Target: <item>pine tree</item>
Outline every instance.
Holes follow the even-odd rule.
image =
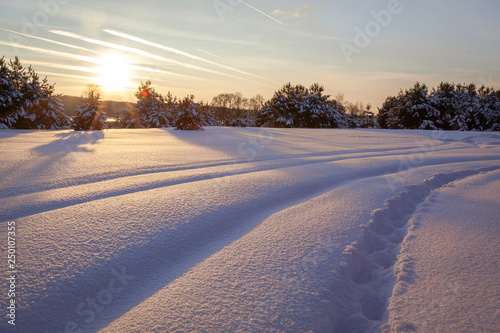
[[[457,116],[452,120],[452,124],[455,129],[463,131],[468,131],[472,130],[477,129],[474,118],[477,112],[480,108],[480,99],[474,84],[467,85],[457,85],[458,100],[459,100],[457,111]]]
[[[261,111],[261,117],[265,121],[265,125],[272,127],[300,127],[297,120],[300,110],[300,105],[306,94],[306,88],[301,85],[294,86],[290,83],[287,83],[279,90],[275,92],[273,98],[266,103]]]
[[[493,88],[488,88],[483,86],[479,88],[478,93],[480,100],[479,105],[479,109],[475,115],[476,119],[476,124],[479,124],[480,130],[491,131],[498,131],[500,126],[499,120],[500,110],[500,101],[496,92]]]
[[[137,115],[134,109],[131,110],[127,109],[123,109],[118,116],[118,128],[141,128],[141,126],[137,117]]]
[[[447,82],[441,82],[439,86],[435,89],[434,89],[430,96],[430,100],[433,107],[436,109],[439,114],[439,119],[437,123],[441,129],[448,130],[454,129],[452,123],[454,119],[457,119],[460,99],[458,95],[456,89],[455,85]]]
[[[202,125],[205,126],[218,126],[219,124],[218,120],[217,120],[212,111],[212,109],[209,104],[200,103],[200,105],[199,114],[202,120]]]
[[[346,125],[345,116],[337,104],[329,100],[329,95],[323,94],[325,88],[318,84],[314,84],[309,88],[299,85],[294,86],[288,83],[275,93],[272,99],[266,102],[259,115],[258,123],[265,126],[278,127],[299,128],[342,127]]]
[[[27,71],[28,75],[28,80],[23,89],[23,103],[18,114],[17,121],[12,127],[22,129],[61,129],[69,126],[69,119],[64,113],[64,108],[58,94],[54,95],[55,86],[49,84],[46,77],[42,81],[30,66]]]
[[[138,100],[136,106],[136,112],[142,127],[149,128],[164,128],[172,126],[169,118],[173,119],[173,113],[175,110],[175,100],[169,92],[166,98],[156,91],[154,87],[151,86],[151,81],[147,81],[139,86],[138,90],[135,95]]]
[[[106,128],[105,122],[106,120],[105,110],[103,106],[101,106],[101,90],[96,84],[89,84],[84,94],[81,105],[77,107],[77,115],[74,119],[74,123],[73,127],[75,131],[101,130]]]
[[[0,60],[0,128],[8,128],[14,124],[16,119],[15,110],[16,112],[16,106],[19,102],[22,96],[19,91],[15,85],[14,80],[14,75],[12,71],[6,62],[4,56]]]
[[[320,86],[319,84],[315,83],[310,87],[302,101],[299,105],[299,109],[298,122],[300,125],[300,127],[310,128],[327,127],[328,102],[328,95],[323,95],[324,87]]]
[[[69,126],[69,121],[68,117],[64,115],[64,110],[58,95],[54,94],[54,85],[49,84],[47,78],[41,80],[35,71],[31,66],[27,69],[24,68],[17,57],[9,62],[10,70],[6,64],[3,57],[0,61],[1,82],[0,103],[2,107],[0,113],[0,123],[5,127],[21,129],[59,129]]]
[[[65,109],[60,97],[62,95],[53,95],[51,94],[39,104],[40,110],[42,110],[37,117],[40,119],[40,123],[39,128],[48,129],[59,129],[70,128],[70,120],[65,113]]]
[[[251,125],[248,119],[240,117],[238,117],[231,120],[228,120],[227,125],[227,126],[232,127],[241,127],[243,128],[251,126]]]
[[[203,122],[199,114],[200,104],[194,102],[194,97],[195,96],[191,95],[186,97],[179,103],[177,112],[176,116],[175,125],[176,129],[181,130],[198,130],[202,129]]]
[[[428,95],[428,89],[426,85],[418,82],[413,87],[405,92],[405,97],[406,103],[401,111],[402,111],[403,121],[403,126],[408,129],[437,129],[435,123],[439,118],[439,113],[430,102]]]
[[[391,110],[395,107],[397,99],[392,96],[388,96],[390,97],[387,97],[383,104],[381,108],[379,108],[377,118],[377,122],[381,128],[385,129],[389,128],[389,125],[388,120]]]
[[[482,87],[478,90],[474,84],[464,85],[455,85],[443,81],[430,95],[426,86],[417,82],[413,88],[405,91],[401,91],[397,97],[388,97],[379,112],[378,121],[382,128],[407,128],[457,130],[465,131],[474,130],[486,131],[500,130],[500,92],[490,88]]]

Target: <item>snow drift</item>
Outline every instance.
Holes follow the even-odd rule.
[[[354,332],[447,330],[469,321],[492,331],[499,329],[495,316],[482,316],[480,310],[461,314],[454,323],[447,319],[457,308],[438,291],[453,286],[454,300],[498,289],[498,258],[485,252],[495,248],[494,235],[498,236],[500,148],[500,135],[488,133],[433,132],[421,131],[261,129],[209,128],[200,132],[183,132],[172,130],[115,130],[81,133],[66,131],[0,131],[1,169],[0,191],[1,232],[6,234],[8,221],[17,221],[19,284],[17,322],[15,327],[1,321],[0,330],[10,332]],[[449,240],[446,244],[463,244],[460,254],[447,253],[436,234]],[[417,311],[424,300],[435,302],[432,309]],[[468,299],[467,305],[487,307],[477,297]],[[488,297],[489,308],[498,304],[498,292]],[[479,285],[470,281],[480,277],[480,271],[487,275]],[[478,215],[461,213],[469,206]],[[9,300],[2,292],[3,310]],[[439,223],[449,216],[446,229]],[[6,246],[1,246],[2,256],[6,257]]]

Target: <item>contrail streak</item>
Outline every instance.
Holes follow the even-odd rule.
[[[64,69],[68,70],[86,72],[91,73],[95,73],[96,75],[100,71],[96,68],[85,67],[79,66],[69,65],[50,63],[38,61],[26,60],[25,62],[30,64],[31,65],[47,67],[52,68]]]
[[[129,65],[129,69],[139,71],[149,72],[154,73],[163,74],[171,76],[179,76],[181,77],[194,79],[197,78],[192,76],[181,74],[171,72],[153,68],[149,67],[140,66],[136,65]]]
[[[55,51],[31,46],[15,43],[10,42],[0,41],[0,45],[9,46],[20,49],[24,49],[37,52],[59,56],[71,58],[93,63],[98,63],[96,59],[90,57],[73,54],[62,52]]]
[[[30,38],[36,39],[55,44],[75,49],[83,50],[89,52],[97,54],[98,52],[96,51],[81,47],[70,44],[65,43],[49,39],[31,35],[7,29],[1,28],[0,29],[1,30],[13,33],[24,36]]]
[[[145,57],[173,64],[190,69],[192,69],[218,75],[241,79],[239,77],[225,73],[221,72],[198,66],[188,64],[177,61],[160,56],[144,51],[134,48],[89,38],[72,33],[63,31],[55,30],[51,30],[50,32],[64,36],[73,38],[81,40],[86,42],[103,46],[110,48],[119,50],[139,55]]]
[[[232,67],[217,63],[213,61],[193,55],[189,53],[166,46],[145,40],[145,39],[133,36],[123,33],[108,29],[105,29],[104,32],[123,38],[137,42],[146,45],[150,46],[167,51],[190,58],[191,59],[206,63],[214,66],[241,74],[254,77],[260,79],[265,79],[265,78]]]
[[[219,57],[213,54],[208,52],[201,49],[196,49],[199,51],[206,54],[216,58],[220,58]]]
[[[283,23],[271,16],[256,8],[245,2],[241,0],[238,0],[238,1],[252,9],[267,17],[276,22],[282,25],[284,25],[284,23]]]
[[[93,82],[98,78],[96,77],[89,77],[81,76],[66,74],[43,71],[41,71],[37,72],[40,74],[52,76],[56,76],[63,77],[80,79],[89,81]]]

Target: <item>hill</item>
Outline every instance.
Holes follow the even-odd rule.
[[[80,105],[82,101],[82,97],[76,96],[70,96],[64,95],[60,97],[64,106],[65,114],[69,116],[76,116],[76,108]],[[108,117],[116,117],[119,112],[124,109],[130,108],[133,103],[129,102],[111,101],[103,101],[103,104],[106,108],[106,113]]]

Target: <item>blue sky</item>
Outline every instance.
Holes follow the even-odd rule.
[[[348,101],[370,103],[378,107],[387,96],[396,94],[402,88],[408,88],[418,81],[434,86],[443,81],[485,84],[500,89],[500,2],[492,0],[467,1],[463,0],[304,1],[222,0],[146,0],[142,1],[48,0],[35,1],[19,0],[4,2],[0,14],[0,54],[10,59],[17,55],[25,65],[31,64],[43,76],[47,76],[59,94],[81,95],[87,83],[96,82],[103,85],[105,99],[133,100],[133,94],[140,82],[150,79],[160,92],[170,91],[180,97],[193,93],[198,100],[210,101],[214,95],[224,92],[242,92],[247,98],[259,93],[268,98],[285,83],[309,85],[315,82],[321,83],[332,96],[342,92]]]

